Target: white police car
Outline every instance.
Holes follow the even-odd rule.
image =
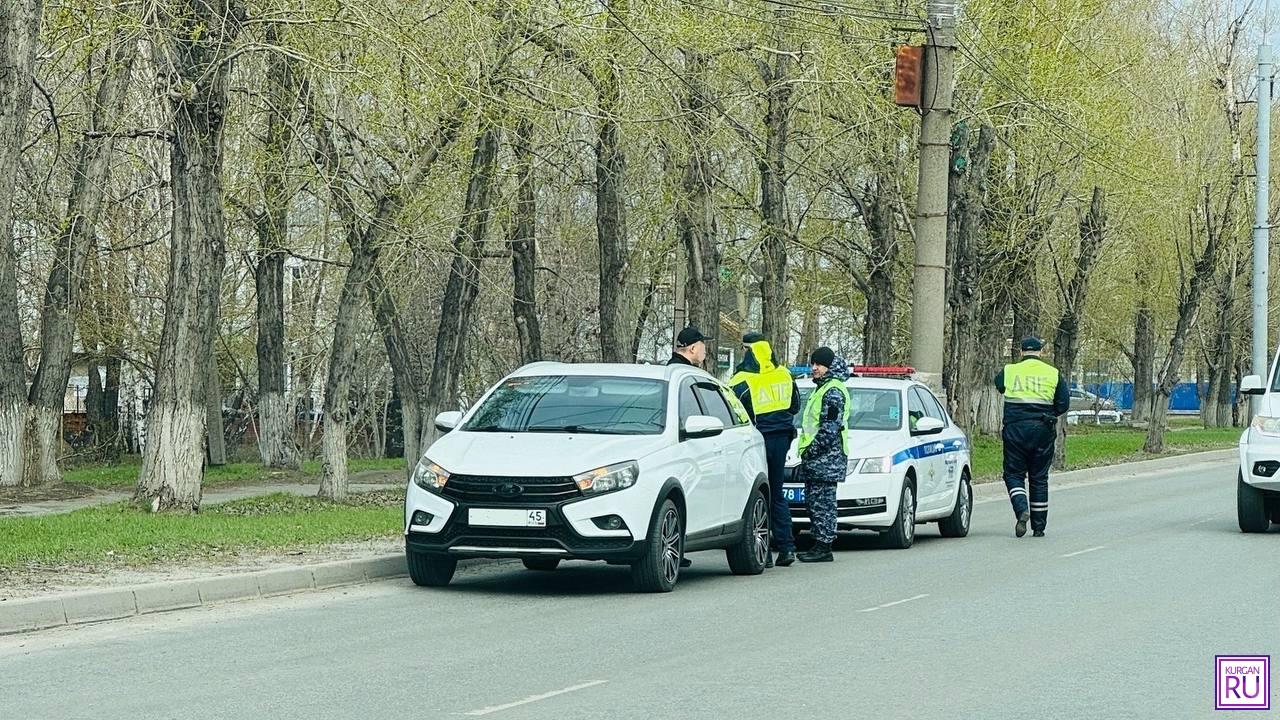
[[[1271,371],[1271,381],[1268,385],[1260,376],[1251,375],[1241,379],[1240,390],[1242,394],[1260,396],[1257,412],[1250,425],[1242,434],[1239,443],[1239,465],[1237,485],[1237,501],[1238,523],[1242,532],[1251,533],[1266,532],[1272,523],[1280,523],[1280,357],[1276,358]]]
[[[874,530],[882,533],[888,546],[904,549],[913,545],[916,524],[937,522],[943,537],[963,537],[968,534],[972,511],[970,446],[964,433],[952,422],[944,407],[926,386],[911,379],[913,369],[853,367],[854,376],[845,381],[850,393],[850,458],[846,478],[837,488],[838,530]],[[809,522],[799,470],[796,442],[788,458],[788,483],[783,486],[797,532],[808,528]],[[813,380],[801,379],[797,381],[803,404],[814,390]]]

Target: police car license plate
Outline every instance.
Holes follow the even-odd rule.
[[[546,510],[540,509],[495,509],[471,508],[468,512],[468,523],[472,526],[497,527],[532,527],[541,528],[546,527]]]
[[[784,486],[783,491],[784,497],[788,503],[795,503],[797,504],[805,502],[805,490],[804,486]]]

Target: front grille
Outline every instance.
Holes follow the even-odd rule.
[[[516,477],[452,475],[441,493],[446,497],[468,503],[482,503],[496,505],[517,505],[521,506],[554,504],[581,497],[581,493],[571,477]]]
[[[457,518],[451,521],[434,540],[446,544],[461,539],[462,544],[490,547],[548,548],[564,548],[582,552],[596,550],[624,550],[632,544],[632,538],[586,538],[578,536],[570,527],[562,523],[556,513],[550,513],[547,528],[469,527],[463,518]]]

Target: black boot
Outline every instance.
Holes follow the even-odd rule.
[[[767,569],[774,567],[774,560],[773,551],[771,550],[766,552],[766,558],[764,567]]]
[[[1033,537],[1045,537],[1045,532],[1043,529],[1033,530]]]
[[[1016,537],[1021,538],[1025,536],[1027,530],[1027,526],[1030,519],[1030,512],[1025,510],[1019,514],[1015,528],[1015,533]]]
[[[776,565],[779,567],[788,567],[796,561],[797,556],[794,550],[779,551],[776,561]]]
[[[799,553],[797,557],[799,561],[804,563],[825,562],[832,562],[834,558],[832,553],[830,544],[821,542],[816,542],[812,549],[806,552]]]

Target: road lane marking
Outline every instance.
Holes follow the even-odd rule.
[[[929,594],[921,594],[916,596],[886,603],[876,606],[859,610],[859,612],[867,613],[872,612],[921,599],[929,597]]]
[[[1061,555],[1062,558],[1069,558],[1100,550],[1105,548],[1105,546],[1097,546]]]
[[[607,683],[607,680],[597,680],[537,695],[533,695],[517,701],[500,705],[492,706],[466,712],[466,716],[483,716],[540,701]]]

